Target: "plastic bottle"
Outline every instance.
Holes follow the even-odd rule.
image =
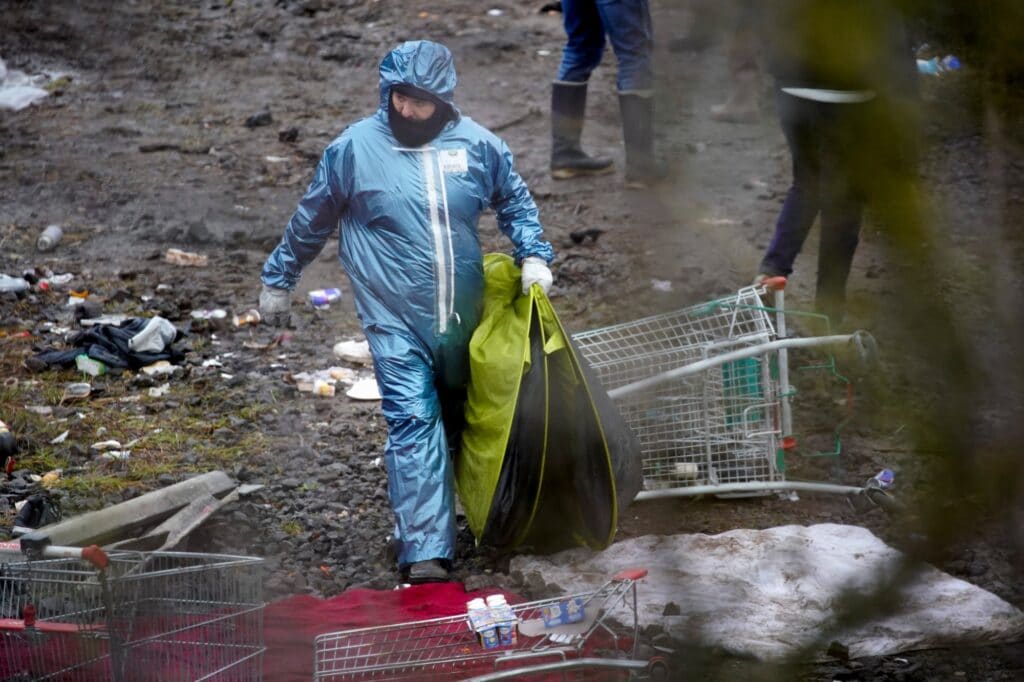
[[[917,59],[916,61],[918,72],[923,74],[940,76],[949,72],[958,70],[961,66],[959,59],[953,55],[947,55],[941,58],[935,57],[928,59]]]
[[[0,293],[7,292],[18,292],[28,290],[30,286],[29,282],[23,278],[15,277],[0,273]]]
[[[106,366],[103,362],[96,360],[85,354],[78,354],[75,359],[77,369],[85,374],[92,376],[98,376],[106,374],[107,370]]]
[[[39,236],[37,240],[36,247],[38,251],[43,252],[51,250],[59,243],[62,238],[63,234],[62,228],[58,225],[48,225]]]

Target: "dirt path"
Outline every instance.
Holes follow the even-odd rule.
[[[246,309],[257,302],[259,269],[302,193],[321,150],[347,123],[372,112],[377,102],[376,61],[399,40],[423,37],[447,42],[457,58],[459,108],[508,140],[558,253],[554,302],[570,331],[589,329],[717,297],[750,283],[788,184],[788,157],[766,86],[760,123],[716,124],[706,112],[723,97],[727,69],[723,46],[672,54],[668,41],[685,35],[692,17],[685,2],[656,2],[659,146],[674,178],[656,191],[630,192],[621,188],[623,160],[611,54],[591,82],[585,146],[616,157],[617,173],[585,181],[556,182],[549,178],[548,84],[554,76],[563,39],[559,16],[536,13],[540,3],[495,2],[499,17],[472,0],[453,0],[434,10],[415,3],[299,0],[177,3],[15,2],[6,7],[0,42],[9,69],[68,72],[72,78],[38,106],[0,116],[0,271],[15,275],[35,265],[75,273],[108,312],[163,314],[187,329],[192,308]],[[203,548],[267,554],[269,591],[335,593],[350,584],[392,580],[385,547],[390,525],[378,458],[385,431],[379,412],[360,403],[314,401],[285,383],[291,373],[333,365],[332,343],[359,332],[349,298],[322,314],[300,307],[296,327],[281,344],[254,351],[275,339],[270,329],[192,330],[190,374],[163,400],[134,399],[150,386],[137,380],[102,379],[108,402],[90,404],[85,420],[56,402],[53,391],[74,372],[30,376],[20,363],[37,347],[57,343],[74,321],[60,293],[0,299],[3,387],[0,417],[17,425],[34,467],[57,466],[82,473],[87,484],[67,487],[63,500],[69,512],[100,506],[199,469],[222,466],[241,478],[268,483],[268,488],[197,539]],[[792,474],[858,485],[885,465],[894,468],[908,497],[968,525],[929,558],[947,570],[1023,606],[1019,446],[1022,378],[1019,358],[1024,168],[1014,115],[994,116],[977,104],[977,82],[926,86],[924,184],[933,198],[931,232],[945,261],[932,291],[907,292],[886,231],[868,222],[849,286],[859,320],[878,337],[883,363],[859,388],[863,411],[844,432],[847,446],[840,460],[796,462]],[[896,542],[906,534],[880,511],[856,512],[842,498],[674,500],[633,505],[620,525],[624,536],[829,521],[862,524]],[[944,302],[970,361],[970,387],[950,380],[955,371],[920,359],[923,340],[903,323],[905,311],[923,300]],[[922,427],[955,392],[973,471],[1004,471],[1000,484],[980,476],[965,483],[966,498],[933,499],[948,490],[942,445],[921,437]],[[968,656],[957,652],[921,654],[918,676],[943,678],[967,666],[968,679],[999,679],[1023,663],[1000,649]],[[168,429],[128,472],[92,473],[88,445],[104,433],[128,437]],[[327,286],[347,287],[331,242],[304,276],[298,293]],[[788,290],[793,306],[810,304],[816,247],[812,236]],[[799,405],[812,440],[831,435],[832,406]],[[159,259],[168,246],[209,254],[208,267],[182,270]],[[55,253],[35,254],[34,236],[49,223],[62,223],[67,234]],[[489,557],[475,557],[465,536],[457,570],[465,577],[496,567]],[[490,215],[480,223],[488,249],[507,250]],[[889,663],[858,679],[918,679]],[[597,239],[574,244],[570,234],[584,227],[602,231]],[[55,407],[46,419],[22,410],[37,403]],[[269,111],[271,124],[247,128],[248,118]],[[71,438],[61,446],[48,442],[70,424]],[[201,367],[211,357],[226,363],[220,371]],[[31,344],[10,338],[23,329],[32,332]]]

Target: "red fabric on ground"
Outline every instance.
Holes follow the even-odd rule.
[[[380,591],[365,589],[352,589],[330,599],[324,600],[306,595],[293,596],[268,604],[264,613],[264,633],[267,650],[264,660],[264,679],[276,682],[309,682],[313,675],[313,643],[317,635],[357,628],[408,622],[466,613],[466,602],[471,599],[501,592],[511,605],[522,600],[515,595],[496,589],[467,592],[461,583],[430,583],[397,590]]]

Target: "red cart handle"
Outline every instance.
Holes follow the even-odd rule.
[[[774,276],[764,279],[761,283],[767,290],[775,291],[784,290],[788,279],[784,276]]]
[[[647,576],[648,572],[646,568],[633,568],[629,569],[626,569],[619,572],[612,576],[612,580],[617,581],[637,581]]]

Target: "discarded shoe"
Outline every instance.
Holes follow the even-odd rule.
[[[437,582],[445,582],[449,580],[449,573],[438,558],[414,563],[409,567],[407,581],[412,584],[419,584]]]

